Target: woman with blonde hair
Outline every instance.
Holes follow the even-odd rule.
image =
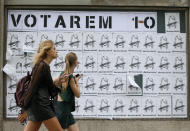
[[[57,111],[56,109],[57,115],[57,117],[63,129],[67,129],[69,131],[79,131],[79,129],[75,122],[75,121],[71,112],[75,110],[75,96],[79,98],[80,96],[80,90],[78,82],[81,76],[80,75],[74,76],[73,75],[74,70],[76,67],[78,63],[77,57],[75,53],[70,52],[70,53],[67,54],[65,58],[66,67],[64,71],[60,74],[60,76],[64,74],[69,74],[69,76],[65,78],[63,83],[62,83],[60,87],[61,91],[58,96],[57,107]]]
[[[57,52],[54,45],[53,41],[49,40],[46,40],[41,43],[40,44],[37,53],[33,62],[33,67],[32,82],[31,80],[32,85],[24,99],[24,113],[19,117],[18,118],[20,122],[25,118],[28,116],[27,124],[24,130],[25,131],[38,131],[42,123],[44,124],[46,128],[50,131],[63,131],[63,130],[56,117],[54,105],[53,100],[57,95],[58,93],[58,88],[54,85],[50,72],[50,67],[49,65],[53,59],[57,58]],[[57,81],[58,85],[62,83],[62,81],[61,76]]]

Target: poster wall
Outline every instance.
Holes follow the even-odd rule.
[[[25,76],[27,71],[31,71],[33,57],[38,47],[39,43],[45,40],[53,40],[59,56],[50,64],[52,77],[56,77],[65,67],[65,55],[69,52],[73,52],[77,54],[79,63],[74,73],[83,74],[80,83],[81,97],[76,99],[76,111],[72,113],[78,118],[99,118],[103,119],[122,118],[183,118],[187,117],[187,78],[186,43],[186,33],[183,27],[183,21],[185,21],[180,12],[163,12],[160,16],[160,12],[131,12],[127,11],[123,12],[111,11],[113,12],[85,11],[63,11],[41,10],[9,10],[7,23],[6,64],[3,71],[7,74],[7,81],[6,116],[9,118],[16,117],[19,110],[15,103],[14,95],[17,81],[23,76]],[[134,77],[140,74],[142,77],[141,87],[137,81],[137,86],[133,86]]]

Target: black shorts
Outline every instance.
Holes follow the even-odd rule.
[[[51,104],[41,104],[33,102],[32,103],[30,107],[29,107],[27,111],[28,116],[28,120],[31,121],[36,121],[34,122],[41,121],[47,120],[56,116],[55,110],[53,105]]]
[[[63,129],[65,129],[70,128],[68,127],[72,125],[75,124],[75,120],[72,114],[71,113],[71,104],[69,103],[63,102],[59,102],[58,100],[56,110],[56,116],[59,122]]]

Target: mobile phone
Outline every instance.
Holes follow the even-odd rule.
[[[79,77],[81,75],[78,74],[76,75],[75,76],[75,77]]]

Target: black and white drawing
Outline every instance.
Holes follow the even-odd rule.
[[[167,72],[170,68],[170,63],[167,57],[163,56],[160,58],[160,60],[159,67],[161,71],[166,70]]]
[[[109,53],[99,53],[98,56],[98,63],[99,67],[98,65],[98,71],[101,72],[112,72],[113,70],[113,55]]]
[[[127,84],[126,77],[127,77],[126,74],[120,74],[116,75],[116,74],[111,76],[114,78],[110,81],[112,81],[111,84],[112,89],[111,87],[111,92],[114,94],[126,94],[127,90],[127,87],[126,82]]]
[[[110,43],[111,43],[109,36],[105,34],[104,33],[101,37],[101,39],[100,44],[99,44],[101,48],[106,48],[104,47],[109,48],[110,47]]]
[[[100,100],[99,111],[101,114],[109,114],[109,113],[111,109],[110,110],[111,106],[108,99],[104,98],[106,99],[102,99]]]
[[[166,49],[166,51],[169,47],[170,42],[169,44],[168,39],[166,36],[165,36],[161,36],[160,39],[159,45],[158,45],[160,49]]]
[[[131,48],[139,48],[140,44],[139,36],[137,35],[132,35],[130,39],[131,39],[130,43],[129,44]]]
[[[110,86],[109,79],[106,77],[102,77],[100,81],[99,87],[100,93],[103,91],[109,91]]]
[[[123,35],[117,35],[116,39],[115,44],[114,44],[117,49],[120,48],[125,48],[125,44],[126,42]]]
[[[157,106],[158,110],[157,108],[158,116],[166,116],[171,117],[171,96],[160,96],[157,101],[158,108]]]
[[[132,99],[130,102],[130,106],[128,110],[131,112],[135,112],[138,113],[140,109],[139,110],[140,106],[137,100],[136,99]]]
[[[185,89],[185,84],[184,79],[180,78],[176,78],[175,80],[175,84],[174,88],[176,92],[185,90],[184,87]]]
[[[153,100],[149,99],[146,99],[144,109],[145,112],[152,112],[150,113],[154,112],[155,108],[155,104],[154,104]]]
[[[154,60],[152,56],[148,56],[146,57],[145,66],[144,64],[145,69],[152,69],[153,70],[155,66],[156,62],[155,64]]]
[[[127,73],[128,69],[129,70],[128,66],[129,66],[130,55],[127,54],[129,53],[118,52],[116,53],[114,53],[113,62],[112,61],[113,68],[115,73]]]
[[[14,51],[14,50],[18,50],[19,45],[20,41],[18,38],[18,35],[16,34],[12,34],[10,40],[8,44],[10,48],[10,49]]]
[[[142,106],[143,110],[142,113],[145,118],[154,118],[157,114],[157,106],[156,101],[157,103],[157,97],[149,96],[151,97],[143,97],[142,102]]]
[[[23,45],[21,45],[25,42],[22,40],[22,34],[19,32],[8,32],[7,37],[7,51],[6,55],[8,55],[5,57],[10,57],[9,59],[13,58],[11,57],[15,57],[18,56],[19,57],[23,55],[23,48],[22,50]]]
[[[165,22],[166,26],[165,27],[167,32],[176,32],[180,31],[180,23],[179,19],[180,21],[179,14],[180,13],[165,13]]]
[[[119,112],[124,112],[124,107],[125,107],[124,103],[121,99],[117,99],[116,101],[115,99],[115,103],[114,108],[113,108],[116,113]]]
[[[165,77],[161,78],[160,86],[159,87],[161,91],[166,90],[168,91],[170,86],[170,84],[168,78],[163,78]]]
[[[90,112],[94,112],[94,109],[95,105],[93,101],[89,99],[86,99],[84,108],[85,112],[86,113]]]
[[[139,56],[135,56],[137,55],[131,57],[131,61],[130,65],[129,65],[131,69],[138,69],[136,70],[140,69],[141,62]]]
[[[175,69],[176,70],[183,70],[185,64],[183,58],[184,57],[175,57],[175,62],[173,66]]]
[[[86,39],[84,44],[86,48],[94,48],[96,43],[96,42],[93,35],[91,34],[92,35],[88,34],[86,37]]]
[[[55,42],[54,43],[57,49],[62,48],[65,46],[65,42],[66,42],[63,36],[63,34],[57,34],[55,40]]]
[[[121,90],[121,92],[124,88],[124,84],[125,85],[121,77],[116,77],[118,78],[115,78],[114,84],[113,88],[115,89],[113,90]]]
[[[96,53],[92,54],[94,53],[87,53],[83,54],[83,64],[84,66],[83,67],[85,72],[96,72],[97,70],[97,54]]]
[[[83,76],[83,88],[84,94],[94,94],[98,93],[97,86],[98,86],[97,79],[97,74],[95,75],[87,74]]]
[[[93,78],[88,77],[86,83],[85,87],[83,87],[87,90],[94,90],[95,88],[96,83],[95,83]]]
[[[153,49],[154,47],[155,42],[152,36],[148,35],[145,37],[145,41],[144,46],[145,48],[149,48]]]
[[[126,63],[124,59],[125,58],[121,56],[117,56],[115,66],[116,69],[123,69],[124,70],[125,69],[125,65]]]
[[[77,34],[73,34],[72,33],[71,38],[69,45],[71,48],[79,48],[79,45],[81,41],[80,40],[78,35]]]
[[[7,94],[14,94],[16,91],[16,87],[18,80],[18,79],[15,75],[13,78],[9,78],[8,76],[7,81]]]
[[[84,65],[87,69],[90,68],[95,68],[94,64],[95,65],[94,57],[92,56],[87,56],[86,58],[85,65]]]
[[[186,117],[187,116],[185,112],[187,111],[187,106],[185,105],[188,105],[184,102],[188,99],[187,98],[185,95],[174,95],[176,96],[172,96],[172,100],[173,104],[172,111],[174,116],[179,116],[177,117],[181,116]]]
[[[158,92],[162,94],[171,94],[172,92],[171,85],[171,81],[169,75],[168,77],[164,76],[160,76],[159,81],[160,81],[158,85]]]
[[[102,56],[101,58],[101,62],[99,66],[101,67],[99,68],[105,69],[105,68],[109,69],[110,67],[111,62],[108,57],[109,56]]]
[[[113,118],[126,118],[127,113],[126,98],[127,97],[121,96],[117,96],[119,97],[115,97],[113,100],[112,105],[113,114]]]
[[[161,112],[165,112],[163,111],[168,112],[169,110],[169,105],[167,100],[165,99],[161,99],[159,107],[159,111]]]
[[[153,77],[148,77],[143,80],[145,80],[144,91],[146,93],[152,92],[156,89],[155,88],[156,85]]]
[[[178,21],[176,21],[176,17],[174,16],[169,16],[167,25],[169,29],[170,28],[176,28],[177,26]]]
[[[182,37],[180,35],[176,35],[175,37],[174,44],[173,45],[175,49],[178,48],[182,49],[184,45],[184,43]]]
[[[25,39],[25,43],[23,44],[27,47],[29,47],[33,48],[34,46],[35,41],[33,36],[31,35],[26,35]]]
[[[175,112],[181,111],[182,113],[184,111],[184,107],[185,107],[184,103],[182,99],[177,99],[175,105],[175,109],[174,107]]]

